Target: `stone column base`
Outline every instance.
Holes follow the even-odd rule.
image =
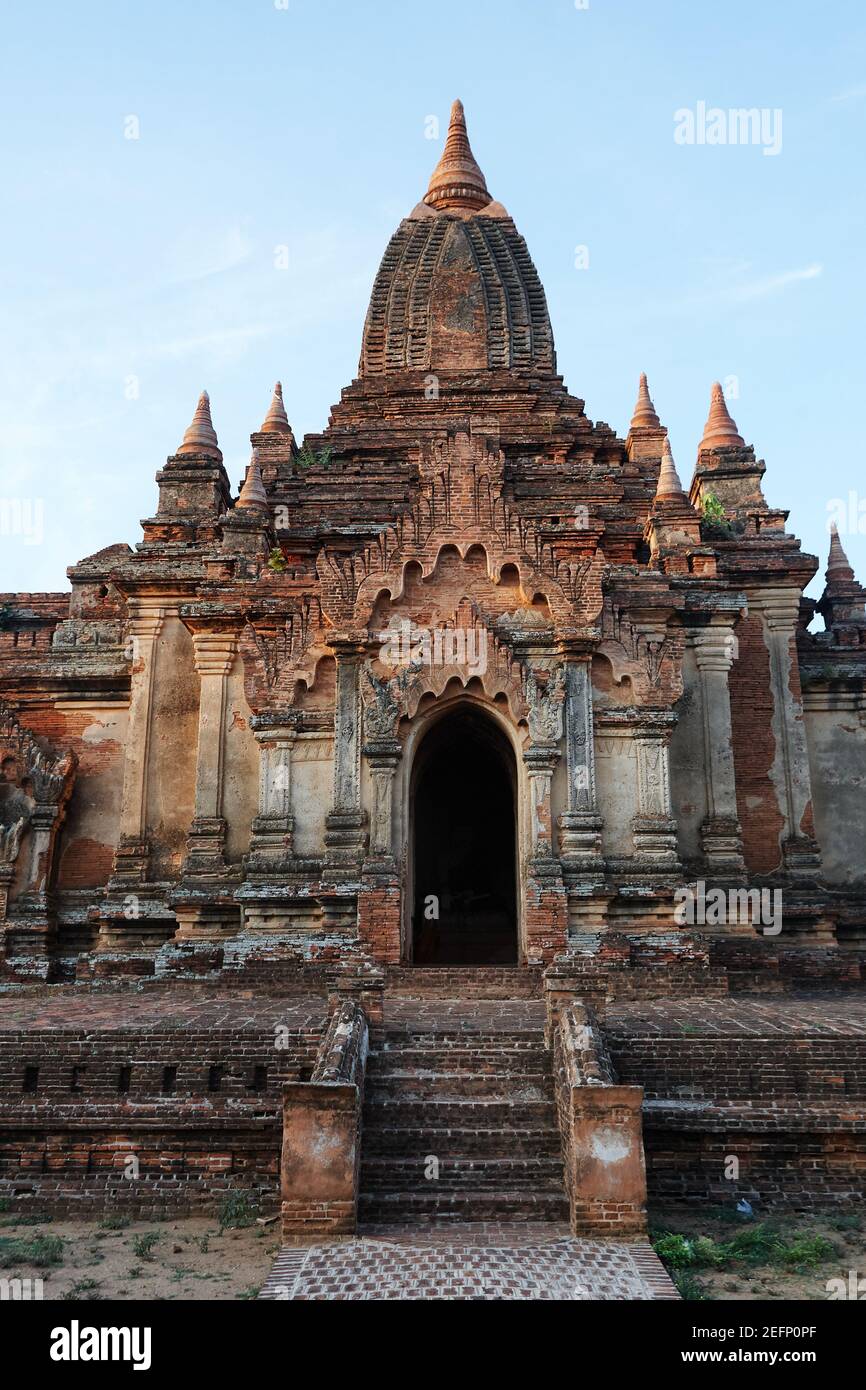
[[[782,844],[783,865],[785,870],[790,876],[802,879],[819,879],[822,870],[820,849],[814,840],[806,836],[797,836],[785,839]]]
[[[241,909],[235,901],[203,903],[177,901],[174,905],[178,928],[174,940],[178,942],[189,940],[219,940],[238,934],[241,923]]]
[[[227,829],[226,821],[219,817],[194,819],[187,837],[187,852],[183,870],[184,875],[223,875],[226,871],[225,848]]]
[[[121,836],[115,851],[112,873],[108,885],[109,891],[121,893],[127,890],[133,891],[135,887],[145,883],[148,878],[150,855],[150,845],[147,839],[136,839],[125,836]]]
[[[707,877],[713,880],[719,879],[738,884],[747,881],[740,824],[735,818],[709,817],[701,825],[700,832]]]
[[[599,870],[603,868],[601,831],[603,826],[603,818],[590,812],[562,812],[558,821],[560,833],[560,856],[564,871],[586,871]]]

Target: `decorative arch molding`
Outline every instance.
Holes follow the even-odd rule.
[[[512,568],[517,571],[521,591],[530,606],[532,595],[541,591],[546,597],[552,619],[568,625],[592,625],[601,613],[601,577],[606,563],[599,550],[593,558],[571,566],[562,565],[560,577],[539,569],[517,550],[493,548],[480,532],[466,536],[459,542],[449,537],[433,537],[422,553],[394,555],[389,570],[372,572],[359,583],[349,622],[354,629],[369,627],[378,602],[386,593],[392,603],[400,602],[405,596],[407,571],[420,565],[420,581],[427,583],[436,578],[443,556],[453,550],[464,564],[472,550],[482,551],[486,560],[486,579],[493,586],[499,587],[503,569]],[[467,583],[467,594],[478,584],[470,578]]]
[[[458,430],[432,442],[419,452],[420,491],[408,513],[354,548],[322,547],[316,561],[324,613],[337,629],[364,626],[381,590],[388,590],[395,601],[403,593],[406,565],[418,562],[425,580],[435,572],[442,549],[453,546],[464,559],[475,546],[485,553],[490,581],[497,583],[504,565],[517,566],[524,588],[545,593],[554,618],[573,627],[594,625],[602,610],[602,582],[607,562],[591,531],[581,528],[555,535],[543,518],[522,515],[505,492],[505,456],[495,436],[480,423],[476,431]]]

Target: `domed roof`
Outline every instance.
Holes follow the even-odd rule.
[[[556,374],[555,350],[544,290],[525,243],[503,205],[493,200],[469,144],[462,104],[455,101],[445,147],[424,199],[398,227],[386,250],[373,289],[364,332],[360,369],[361,377],[412,369],[447,372],[513,369]]]

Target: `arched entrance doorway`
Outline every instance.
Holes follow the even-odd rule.
[[[414,887],[412,925],[412,958],[419,965],[515,964],[518,958],[516,875],[516,766],[512,746],[494,722],[471,705],[460,705],[433,724],[419,745],[411,778],[410,811],[413,842]]]

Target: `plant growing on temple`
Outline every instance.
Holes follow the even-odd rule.
[[[270,551],[267,563],[269,569],[280,574],[288,569],[288,564],[280,547],[275,545]]]
[[[327,470],[330,466],[333,458],[333,449],[329,446],[317,451],[305,443],[296,456],[296,465],[299,471],[311,469]]]
[[[701,515],[703,535],[707,538],[732,539],[743,530],[742,524],[735,522],[728,518],[723,505],[714,492],[708,491],[703,498]]]
[[[703,516],[706,521],[717,524],[727,522],[726,514],[722,504],[714,492],[707,492],[703,499]]]

